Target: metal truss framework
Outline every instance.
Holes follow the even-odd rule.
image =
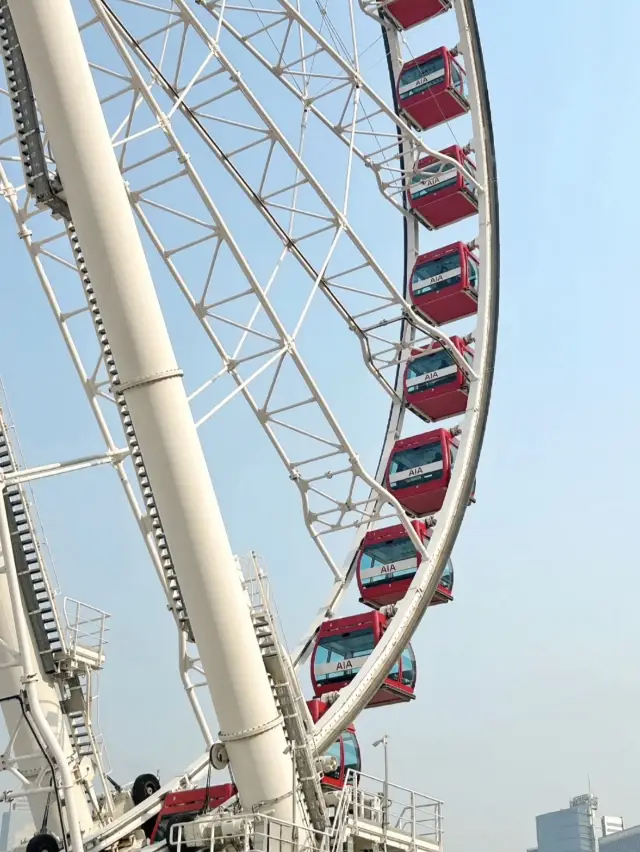
[[[392,280],[375,258],[376,233],[362,236],[353,200],[356,192],[378,193],[402,215],[407,236],[406,273],[418,252],[418,224],[404,207],[404,190],[421,156],[436,155],[371,86],[360,66],[362,10],[353,0],[336,7],[318,2],[304,15],[290,0],[263,0],[259,6],[225,2],[191,3],[184,0],[87,0],[77,3],[78,18],[131,203],[151,249],[157,275],[176,284],[221,364],[192,391],[193,414],[200,426],[239,394],[247,401],[300,493],[305,524],[334,575],[329,597],[301,644],[297,662],[305,660],[316,625],[334,612],[352,576],[353,549],[372,522],[399,519],[424,557],[409,619],[398,613],[394,648],[421,617],[453,544],[471,488],[485,422],[494,352],[495,253],[491,204],[495,191],[486,143],[491,121],[480,101],[484,81],[470,0],[456,3],[461,49],[469,74],[477,174],[464,176],[476,186],[480,200],[481,324],[473,369],[458,354],[447,336],[417,315],[405,297],[403,284]],[[109,452],[123,445],[123,426],[131,456],[114,464],[178,626],[183,682],[207,744],[214,742],[195,694],[203,679],[186,614],[177,604],[158,523],[117,391],[117,375],[72,222],[52,219],[49,205],[38,206],[27,192],[15,132],[0,138],[0,190],[10,206]],[[467,376],[472,391],[455,478],[428,551],[419,542],[402,507],[379,485],[391,446],[400,433],[404,416],[396,378],[409,350],[427,339],[441,340]],[[391,411],[378,471],[367,472],[301,355],[302,341],[318,304],[321,293],[358,341],[364,367],[391,399]],[[363,699],[362,690],[342,709],[336,704],[321,738],[328,741]],[[392,66],[397,74],[401,53],[398,34],[384,25]],[[374,658],[358,679],[370,692],[381,669]],[[324,171],[315,140],[320,135],[332,160],[332,175]],[[5,132],[11,102],[0,99],[0,134]],[[50,175],[55,185],[55,159],[41,130]],[[233,190],[238,208],[224,205],[218,186]],[[344,532],[356,539],[344,563]],[[58,186],[55,199],[64,201],[64,187]],[[344,39],[330,20],[336,14]],[[365,12],[377,14],[370,1]]]
[[[97,671],[104,662],[105,613],[74,599],[64,598],[64,629],[55,657],[61,667],[56,677],[47,679],[37,672],[29,642],[21,645],[19,629],[16,643],[10,644],[0,638],[0,649],[5,660],[0,669],[17,669],[24,684],[28,684],[33,691],[26,702],[20,694],[3,697],[0,704],[13,707],[13,723],[7,715],[8,742],[0,754],[0,770],[9,772],[21,785],[21,790],[5,790],[0,796],[0,801],[15,802],[45,796],[51,808],[59,814],[60,824],[66,824],[60,809],[59,789],[66,789],[63,810],[67,809],[69,822],[72,818],[69,793],[59,776],[66,762],[57,760],[51,744],[43,739],[40,701],[49,702],[48,716],[56,719],[56,726],[49,732],[68,749],[68,769],[90,803],[94,816],[94,834],[83,835],[84,848],[100,850],[131,834],[159,810],[162,798],[167,792],[193,786],[205,771],[209,761],[208,752],[189,766],[183,774],[169,780],[151,797],[119,818],[114,818],[114,803],[107,783],[109,770],[103,740],[97,728]],[[4,468],[0,476],[0,492],[19,488],[24,495],[32,482],[58,475],[106,465],[117,467],[128,453],[120,450],[41,465],[28,470],[24,465],[18,443],[14,436],[13,459],[20,459],[20,466],[14,464],[11,470]],[[12,608],[16,623],[23,621],[22,639],[26,636],[27,613],[12,600]],[[8,447],[8,408],[3,396],[6,411],[0,412],[3,439]],[[0,577],[16,571],[14,559],[8,560],[4,557]],[[73,694],[78,687],[82,690],[82,719],[78,719],[78,697]],[[206,682],[184,683],[188,694]],[[37,511],[29,490],[31,511],[37,518]],[[8,516],[8,507],[0,502],[0,512]],[[186,641],[186,630],[180,632],[181,645]],[[100,781],[100,797],[94,786],[96,778]],[[42,547],[44,540],[40,529],[38,546]],[[50,604],[52,611],[57,606],[52,597]],[[39,696],[40,683],[46,691]],[[40,570],[47,571],[43,562]]]
[[[3,609],[2,670],[16,675],[3,681],[3,689],[14,687],[15,693],[2,696],[1,704],[9,735],[8,744],[0,756],[1,768],[11,773],[22,785],[20,792],[8,791],[3,795],[6,801],[37,798],[31,814],[42,818],[41,830],[46,830],[50,802],[55,815],[52,821],[60,833],[65,825],[62,813],[61,793],[69,813],[67,824],[72,841],[77,847],[83,831],[97,823],[103,825],[113,818],[113,802],[107,786],[103,748],[92,717],[95,699],[95,672],[103,666],[106,614],[78,601],[68,601],[73,615],[71,622],[65,605],[66,631],[62,626],[54,598],[49,596],[50,584],[42,581],[48,571],[42,561],[20,561],[23,544],[27,542],[27,556],[39,551],[24,488],[30,482],[66,473],[111,463],[122,454],[112,453],[83,457],[27,469],[16,468],[14,452],[9,443],[6,415],[1,411],[3,458],[0,480],[0,547],[2,558]],[[34,628],[33,616],[42,617],[46,614],[55,616],[39,630]],[[17,525],[13,507],[18,496],[22,521]],[[97,775],[104,795],[99,802],[93,782]],[[42,631],[52,622],[52,636],[45,637]],[[45,610],[40,609],[42,594],[46,596]],[[28,594],[33,579],[33,595]]]

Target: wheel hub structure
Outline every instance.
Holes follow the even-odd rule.
[[[27,465],[3,390],[0,400],[0,550],[0,703],[9,735],[2,766],[18,784],[3,800],[28,802],[36,830],[28,851],[136,846],[203,849],[286,848],[441,850],[442,802],[364,774],[354,723],[365,708],[414,698],[417,665],[409,642],[430,607],[454,598],[451,556],[467,507],[475,501],[476,472],[487,422],[496,353],[499,273],[497,178],[487,81],[472,0],[0,0],[0,191],[7,258],[26,252],[34,273],[20,287],[41,290],[102,441],[88,454]],[[100,466],[115,471],[175,623],[182,683],[203,740],[202,753],[181,775],[165,782],[146,772],[124,788],[113,780],[97,723],[97,678],[106,660],[107,612],[60,595],[33,494],[39,480]],[[318,571],[328,570],[328,582],[316,615],[289,654],[262,561],[254,554],[234,558],[208,470],[202,438],[239,405],[255,422],[300,498],[297,522],[314,543]],[[345,611],[346,593],[356,580],[362,602],[356,612]],[[316,694],[305,696],[298,675],[308,665]],[[204,696],[209,694],[220,731],[214,735]],[[231,783],[213,785],[212,771],[230,772]]]

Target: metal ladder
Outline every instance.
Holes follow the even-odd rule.
[[[251,611],[253,625],[277,706],[282,715],[286,735],[295,758],[296,769],[312,826],[318,831],[325,831],[327,827],[327,817],[323,792],[321,788],[317,757],[310,740],[312,721],[289,655],[279,637],[275,619],[270,606],[266,576],[257,563],[255,554],[251,553],[249,557],[249,576],[244,578]]]
[[[5,489],[4,496],[21,594],[43,670],[46,674],[53,675],[59,671],[58,660],[67,654],[65,632],[55,602],[53,589],[35,533],[35,529],[23,485],[13,484]],[[18,466],[8,435],[10,429],[3,409],[0,404],[0,470],[4,474],[18,470]]]
[[[110,344],[105,329],[104,323],[90,279],[85,261],[73,223],[68,219],[67,228],[77,267],[80,273],[86,297],[91,312],[117,406],[124,429],[134,467],[160,558],[171,602],[171,608],[180,627],[185,630],[190,641],[195,642],[191,625],[159,513],[132,420],[124,395],[118,391],[120,380]]]
[[[87,701],[80,678],[76,676],[67,681],[69,696],[62,702],[69,725],[70,734],[76,752],[79,757],[91,756],[98,747],[93,734],[92,726],[90,726],[86,711]]]
[[[27,188],[39,207],[50,209],[54,216],[64,220],[93,320],[109,378],[128,444],[162,567],[170,599],[170,606],[180,627],[185,631],[190,642],[195,641],[173,562],[130,413],[123,394],[118,392],[120,380],[88,271],[59,177],[50,173],[41,133],[38,112],[29,76],[8,5],[7,0],[0,0],[0,48],[9,84],[16,130],[20,143],[20,151]]]
[[[4,497],[21,595],[43,674],[56,681],[60,692],[60,702],[68,723],[68,730],[78,761],[87,756],[100,762],[100,745],[94,731],[91,716],[91,692],[90,683],[93,673],[104,666],[105,624],[108,614],[74,600],[76,615],[73,625],[69,625],[69,619],[61,617],[56,601],[56,596],[39,542],[25,485],[11,484],[5,488]],[[8,406],[0,381],[0,470],[3,474],[21,469],[20,459],[9,437],[10,432],[15,430],[7,416]],[[83,608],[91,612],[89,617],[82,617]]]
[[[38,204],[49,207],[57,217],[67,217],[69,212],[66,202],[60,198],[55,179],[50,176],[40,130],[39,120],[31,83],[8,4],[8,0],[0,0],[0,49],[5,67],[13,109],[14,121],[20,144],[20,151],[27,188]]]
[[[68,723],[70,735],[74,748],[79,759],[86,757],[93,759],[95,755],[99,755],[102,763],[104,758],[102,744],[102,738],[96,733],[90,710],[92,703],[90,673],[84,684],[82,678],[76,675],[68,678],[65,682],[65,697],[62,704]],[[103,767],[105,772],[108,772],[108,767]]]

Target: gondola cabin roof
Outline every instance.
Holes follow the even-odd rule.
[[[388,18],[400,29],[407,29],[423,23],[443,13],[451,8],[452,4],[451,0],[393,0],[392,2],[381,7]]]
[[[221,785],[169,792],[165,797],[148,839],[151,844],[162,841],[168,841],[171,825],[180,822],[188,822],[206,810],[215,810],[237,794],[237,789],[234,784],[228,783]]]

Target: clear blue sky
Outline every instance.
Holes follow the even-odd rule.
[[[632,425],[639,415],[634,342],[640,295],[625,262],[632,259],[638,222],[633,151],[638,135],[636,108],[640,74],[626,46],[640,24],[640,4],[624,0],[612,11],[595,0],[569,0],[530,9],[512,0],[477,0],[491,93],[499,167],[502,237],[502,300],[499,357],[492,413],[478,481],[477,504],[468,514],[455,553],[455,603],[430,613],[414,642],[419,662],[418,700],[408,707],[369,711],[357,726],[365,752],[365,770],[381,773],[381,755],[367,746],[385,731],[391,735],[391,772],[396,780],[445,799],[448,851],[512,852],[534,844],[534,814],[565,806],[571,796],[586,790],[588,773],[605,813],[623,814],[628,824],[640,821],[636,792],[640,747],[637,731],[640,686],[634,658],[640,635],[636,613],[640,587],[635,529],[640,459]],[[125,779],[158,766],[166,777],[189,762],[201,749],[177,679],[175,643],[170,620],[114,477],[103,470],[40,486],[37,494],[65,593],[101,606],[114,614],[107,667],[102,679],[101,718],[116,776]],[[293,644],[328,579],[302,527],[297,498],[272,453],[239,405],[209,423],[202,434],[235,550],[254,548],[266,557],[288,634]],[[0,365],[28,461],[33,464],[97,448],[95,430],[9,216],[0,205],[0,231],[6,284],[0,293],[0,310],[6,319],[0,339]],[[370,385],[354,388],[342,363],[326,363],[347,352],[319,333],[316,358],[329,377],[343,376],[335,401],[365,457],[374,458],[384,422],[383,404]],[[196,359],[196,343],[184,335],[177,345],[182,362]],[[391,257],[400,251],[400,232],[383,249]]]

